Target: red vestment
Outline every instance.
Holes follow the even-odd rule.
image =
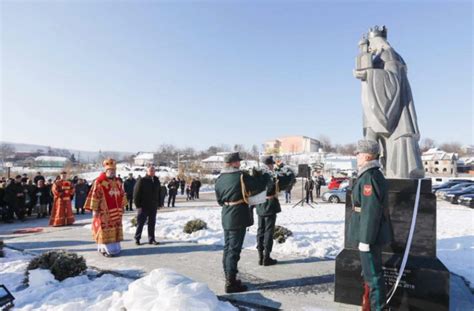
[[[122,217],[124,208],[127,204],[127,200],[121,183],[117,178],[109,179],[106,177],[105,173],[101,173],[99,177],[94,182],[86,200],[85,207],[88,210],[92,210],[95,214],[92,221],[92,231],[94,240],[99,244],[107,244],[123,241]]]
[[[75,220],[72,210],[71,202],[71,198],[74,194],[74,188],[71,182],[64,180],[59,180],[54,183],[52,187],[52,191],[54,198],[54,204],[52,209],[51,216],[49,223],[50,226],[62,226],[69,225],[73,224]]]

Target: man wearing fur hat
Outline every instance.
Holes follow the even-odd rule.
[[[247,290],[247,286],[243,285],[236,277],[238,272],[237,266],[240,259],[240,255],[246,232],[246,228],[253,224],[253,214],[252,210],[249,206],[248,200],[250,196],[265,191],[268,175],[261,174],[257,176],[252,176],[240,170],[241,159],[239,153],[235,152],[226,155],[224,160],[225,166],[222,170],[220,175],[216,181],[215,189],[217,201],[222,208],[222,224],[224,231],[224,240],[223,265],[226,279],[225,286],[225,292],[229,293],[242,292]]]
[[[123,238],[122,218],[124,207],[128,204],[121,182],[116,176],[116,161],[112,159],[107,159],[103,161],[104,170],[94,182],[86,200],[85,207],[87,210],[91,210],[93,215],[92,226],[93,237],[98,245],[98,251],[106,257],[114,256],[119,254],[121,250],[120,242]]]
[[[74,194],[74,187],[71,182],[67,178],[67,172],[63,171],[60,175],[58,180],[54,182],[52,187],[52,191],[54,198],[54,202],[49,223],[50,226],[59,226],[72,225],[75,220],[72,210],[71,199]]]
[[[381,310],[386,302],[385,285],[382,270],[382,246],[393,241],[393,233],[388,211],[388,187],[387,182],[380,169],[381,168],[378,160],[379,150],[378,142],[367,140],[358,141],[357,154],[358,176],[353,186],[352,193],[352,201],[353,205],[352,212],[349,224],[349,233],[348,240],[358,246],[360,253],[363,277],[365,282],[364,287],[365,291],[362,302],[362,310]]]

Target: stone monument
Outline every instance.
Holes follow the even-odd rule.
[[[354,76],[361,80],[362,88],[363,126],[365,139],[379,142],[381,149],[381,163],[387,178],[424,178],[424,173],[418,141],[420,137],[414,104],[410,86],[407,76],[407,67],[403,59],[387,41],[387,30],[384,26],[370,29],[367,35],[359,43],[360,53],[357,58]]]
[[[394,242],[383,249],[383,268],[387,292],[391,290],[397,278],[406,248],[414,211],[417,189],[420,184],[420,193],[418,211],[415,223],[413,238],[405,269],[389,306],[397,310],[449,310],[450,273],[436,255],[436,198],[431,189],[431,179],[425,179],[418,142],[420,136],[410,87],[407,77],[407,67],[401,56],[391,47],[387,40],[387,28],[375,26],[359,41],[359,54],[356,59],[355,77],[361,80],[362,88],[363,123],[363,135],[367,139],[379,142],[382,151],[381,161],[389,186],[389,212],[394,232]],[[358,246],[349,244],[347,237],[349,220],[352,212],[351,191],[347,191],[345,219],[345,237],[344,249],[336,258],[335,301],[345,303],[360,305],[363,289]]]

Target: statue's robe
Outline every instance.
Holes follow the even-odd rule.
[[[394,50],[390,48],[373,58],[373,69],[367,69],[367,78],[362,83],[362,100],[364,115],[364,132],[366,139],[378,140],[382,145],[383,152],[382,157],[382,162],[387,177],[398,178],[424,178],[424,172],[418,143],[420,136],[412,94],[407,75],[407,67],[401,56]]]

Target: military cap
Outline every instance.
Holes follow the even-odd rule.
[[[263,163],[267,165],[275,164],[275,162],[273,158],[273,156],[267,156],[263,158]]]
[[[230,153],[225,155],[224,160],[225,163],[229,163],[241,161],[243,160],[240,157],[239,152],[233,152],[235,153]]]
[[[379,154],[379,145],[377,142],[370,140],[359,140],[357,146],[356,153],[365,153],[377,155]]]

